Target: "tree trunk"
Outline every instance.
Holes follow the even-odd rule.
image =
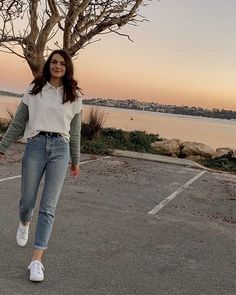
[[[34,77],[35,77],[39,76],[42,72],[43,67],[45,62],[45,60],[43,56],[43,54],[32,53],[31,55],[29,52],[29,50],[24,50],[24,55],[27,62],[29,66]]]
[[[40,59],[27,59],[27,62],[29,66],[34,77],[35,77],[39,76],[42,72],[43,66],[45,61]]]

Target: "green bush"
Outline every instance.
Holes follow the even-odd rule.
[[[84,138],[82,138],[81,141],[81,151],[82,153],[97,154],[110,154],[112,149],[110,147],[108,143],[102,140],[88,140]]]
[[[220,170],[236,173],[236,159],[232,157],[233,153],[231,152],[228,153],[228,154],[218,158],[212,159],[214,158],[209,158],[201,162],[203,163],[200,163],[207,167]]]
[[[128,136],[127,132],[122,130],[123,129],[108,128],[104,128],[103,130],[102,128],[101,135],[105,138],[106,138],[110,140],[115,140],[119,142],[126,142],[128,137]]]
[[[155,139],[152,134],[151,136],[147,133],[144,131],[139,131],[135,130],[137,131],[131,131],[129,134],[129,142],[135,145],[135,146],[139,146],[146,149],[149,149],[152,142],[156,141],[160,138],[159,137],[157,134]]]
[[[160,140],[159,135],[149,134],[143,131],[124,131],[120,129],[110,128],[105,128],[101,129],[99,134],[100,136],[89,141],[87,129],[84,133],[83,128],[87,128],[87,125],[83,124],[81,134],[82,134],[82,138],[86,144],[84,144],[84,152],[90,153],[96,151],[99,153],[100,149],[104,153],[109,153],[110,150],[117,149],[134,151],[143,152],[154,152],[150,144],[155,141]]]

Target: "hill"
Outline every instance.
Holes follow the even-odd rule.
[[[13,92],[0,90],[0,96],[8,96],[17,97],[21,97],[24,95],[22,94],[15,93]]]

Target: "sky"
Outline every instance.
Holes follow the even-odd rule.
[[[141,23],[138,27],[127,26],[121,31],[130,35],[134,42],[130,42],[127,38],[111,34],[103,35],[101,42],[96,42],[81,50],[79,55],[74,62],[76,77],[84,94],[84,98],[94,98],[99,97],[117,99],[134,99],[165,104],[182,105],[236,110],[236,57],[236,20],[235,16],[236,6],[236,0],[152,0],[148,7],[142,8],[140,12],[148,18],[149,22]],[[33,78],[26,62],[16,56],[9,54],[0,53],[1,70],[0,75],[0,89],[22,93]]]

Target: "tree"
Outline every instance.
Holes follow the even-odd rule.
[[[65,49],[72,58],[78,54],[80,49],[93,42],[100,41],[93,39],[101,34],[114,33],[128,37],[131,40],[129,36],[120,32],[120,29],[127,24],[135,25],[148,19],[139,14],[140,7],[148,4],[143,0],[118,0],[114,1],[110,0],[72,0],[68,1],[64,0],[52,0],[44,1],[34,0],[30,1],[14,0],[1,0],[0,5],[0,51],[15,54],[26,60],[34,76],[39,74],[45,61],[45,55],[50,51],[52,46]]]

